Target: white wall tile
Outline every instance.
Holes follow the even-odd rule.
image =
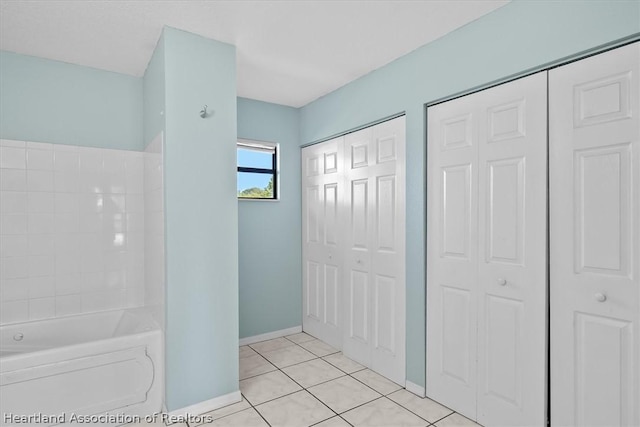
[[[27,170],[27,190],[31,192],[52,192],[54,189],[54,176],[52,171],[38,170]]]
[[[2,261],[0,264],[0,279],[2,280],[24,278],[28,277],[28,257],[7,257],[2,259]]]
[[[25,146],[25,142],[23,141],[12,140],[6,139],[0,139],[0,146],[5,147],[20,147],[24,148]]]
[[[53,144],[49,143],[35,142],[26,141],[26,148],[29,149],[33,149],[44,150],[53,151]]]
[[[79,155],[77,151],[55,151],[54,156],[54,170],[60,172],[58,171],[71,172],[78,172],[79,168]]]
[[[27,232],[28,222],[28,216],[24,214],[0,214],[0,234],[5,235],[9,235],[24,234]]]
[[[6,169],[2,168],[0,171],[0,190],[13,191],[25,191],[27,188],[26,170],[12,169]]]
[[[34,277],[29,278],[29,299],[36,298],[50,297],[55,296],[55,283],[54,278],[51,274],[50,276]]]
[[[32,148],[28,148],[26,152],[27,160],[27,165],[28,169],[35,170],[53,170],[53,150],[45,150]]]
[[[22,169],[26,169],[26,152],[25,148],[11,147],[5,147],[3,145],[0,149],[0,168]]]
[[[28,230],[30,234],[49,234],[53,233],[55,228],[54,219],[54,214],[45,214],[29,213],[28,216]]]
[[[28,255],[54,255],[55,251],[55,240],[53,234],[28,234]]]
[[[33,213],[53,213],[55,210],[55,193],[41,192],[27,192],[27,205],[28,212]]]
[[[0,323],[5,324],[12,323],[23,322],[28,320],[28,300],[20,300],[16,301],[4,302],[0,304]]]
[[[29,279],[25,278],[19,279],[5,279],[0,287],[0,302],[23,300],[27,299],[29,295]]]
[[[162,294],[164,275],[164,222],[162,212],[162,155],[155,154],[46,143],[0,140],[0,258],[0,295],[1,309],[0,324],[142,305],[147,297],[146,275],[148,270],[156,290],[150,294]],[[147,264],[145,253],[147,247],[151,255]],[[156,226],[147,234],[149,224]],[[154,214],[150,221],[145,212]]]
[[[81,301],[81,294],[73,294],[71,295],[63,295],[55,297],[55,313],[56,317],[66,316],[73,315],[81,313],[82,308]]]
[[[30,299],[28,308],[29,312],[29,320],[36,320],[50,318],[55,317],[55,297],[49,297],[47,298],[42,298]]]
[[[80,294],[82,291],[82,285],[81,280],[82,278],[80,273],[73,273],[69,274],[56,274],[55,281],[55,291],[57,296],[75,294]]]
[[[26,256],[28,253],[28,239],[26,234],[17,234],[15,235],[3,235],[0,239],[0,257],[7,257]]]
[[[0,213],[27,213],[27,192],[5,191],[0,191]]]

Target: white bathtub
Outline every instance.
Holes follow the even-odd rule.
[[[164,390],[163,334],[148,311],[142,309],[113,311],[1,326],[0,333],[0,425],[25,424],[54,425],[62,422],[69,423],[80,420],[74,417],[99,414],[110,414],[109,423],[118,424],[118,417],[144,416],[161,410]],[[14,416],[34,417],[27,419]]]

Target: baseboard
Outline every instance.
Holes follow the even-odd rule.
[[[425,388],[409,381],[406,381],[405,387],[407,391],[408,391],[420,397],[426,397]]]
[[[169,418],[188,418],[189,415],[196,416],[209,412],[234,403],[240,402],[242,398],[240,390],[234,392],[211,399],[192,405],[168,412]]]
[[[271,332],[253,336],[249,337],[241,338],[239,341],[239,345],[246,345],[255,343],[271,339],[277,338],[302,332],[302,326],[298,326],[294,327]]]

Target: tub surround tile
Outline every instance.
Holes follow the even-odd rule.
[[[245,379],[269,372],[276,370],[277,368],[267,361],[265,358],[258,354],[239,359],[239,379],[241,380]]]
[[[25,141],[12,140],[8,139],[0,139],[0,147],[25,147]]]
[[[340,351],[336,349],[321,341],[317,339],[312,340],[303,342],[298,344],[302,347],[319,357],[325,356],[339,352]]]
[[[12,169],[6,169],[2,168],[0,171],[0,190],[11,191],[26,191],[27,187],[27,178],[26,170]]]
[[[355,427],[394,426],[419,427],[427,427],[429,423],[406,409],[384,397],[368,403],[342,414],[342,417]]]
[[[252,344],[250,344],[250,347],[259,353],[263,353],[274,350],[292,346],[294,345],[293,343],[284,338],[278,338],[264,341]]]
[[[301,387],[280,371],[275,371],[240,381],[240,390],[247,400],[253,405],[258,405],[285,395],[301,390]]]
[[[261,353],[269,361],[280,369],[316,358],[316,356],[304,349],[294,344],[291,346]]]
[[[382,396],[381,395],[348,375],[316,386],[308,389],[313,395],[339,414],[378,398]]]
[[[306,427],[327,419],[335,415],[335,413],[329,409],[307,391],[303,390],[257,406],[256,408],[272,427],[282,427],[293,426]]]
[[[345,356],[341,353],[338,353],[323,357],[323,359],[344,372],[349,374],[366,368],[349,358]]]
[[[284,368],[281,370],[303,387],[307,388],[318,384],[338,378],[346,374],[328,363],[321,359],[314,359],[309,361]]]
[[[0,196],[2,203],[0,206],[0,214],[23,214],[27,213],[27,192],[11,191],[0,191]]]
[[[53,154],[52,150],[45,150],[34,148],[27,148],[26,154],[26,158],[27,162],[26,164],[29,169],[53,170]]]
[[[421,398],[412,393],[405,390],[400,390],[387,396],[390,399],[430,422],[433,423],[453,413],[453,411],[446,407],[428,398]]]
[[[289,335],[284,338],[286,338],[295,343],[298,344],[316,339],[314,337],[303,332],[295,334]]]
[[[6,257],[27,256],[29,247],[28,243],[28,239],[26,235],[2,235],[2,238],[0,238],[0,257]]]
[[[26,151],[24,147],[11,147],[1,146],[0,149],[0,168],[22,169],[26,169]]]
[[[4,324],[22,322],[29,320],[29,311],[28,300],[20,300],[16,301],[4,302],[0,304],[0,322]]]
[[[366,385],[372,388],[378,392],[384,395],[394,392],[403,388],[399,385],[379,374],[369,369],[365,369],[351,374],[352,376]]]

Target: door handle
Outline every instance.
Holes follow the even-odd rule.
[[[602,293],[596,293],[595,296],[596,300],[600,302],[604,302],[608,299],[607,298],[606,294]]]
[[[506,286],[507,284],[507,280],[504,278],[498,278],[497,280],[497,284],[501,286]]]

